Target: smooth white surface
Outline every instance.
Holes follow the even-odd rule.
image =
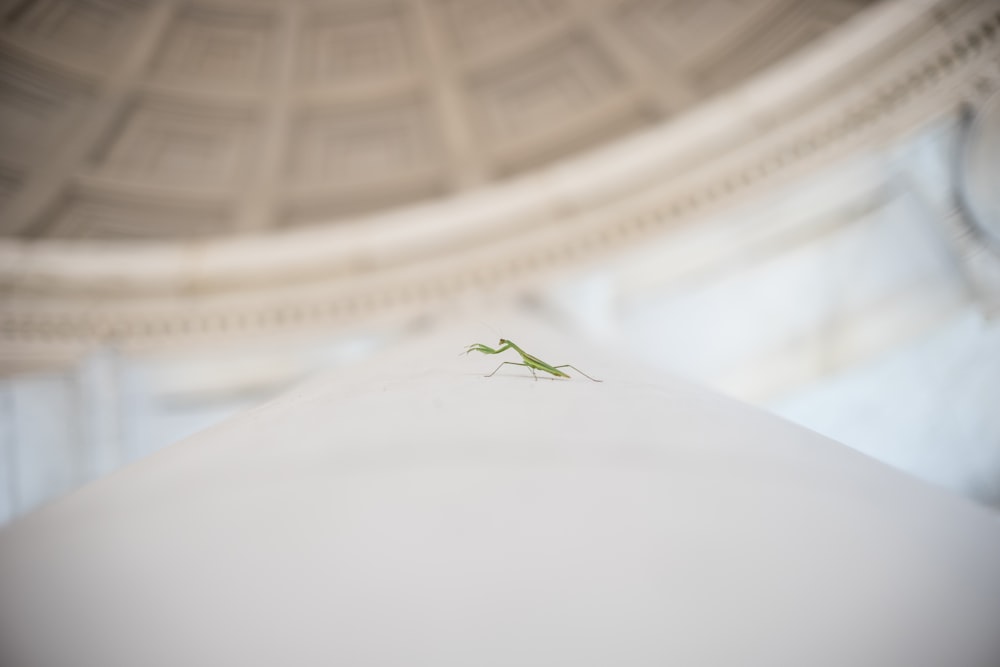
[[[832,441],[719,395],[668,379],[648,379],[580,351],[562,353],[548,340],[527,348],[552,362],[572,362],[606,382],[535,380],[516,369],[484,379],[499,359],[453,356],[469,339],[439,339],[405,348],[376,364],[321,378],[50,505],[0,531],[0,664],[13,665],[761,665],[984,666],[1000,656],[1000,522],[985,510],[925,485]]]

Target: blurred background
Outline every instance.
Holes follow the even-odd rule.
[[[687,377],[795,421],[940,486],[1000,509],[1000,3],[980,0],[0,0],[0,523],[237,412],[261,403],[317,372],[357,365],[427,334],[446,337],[455,323],[481,322],[484,343],[503,332],[530,348],[531,330],[554,332],[626,360]]]

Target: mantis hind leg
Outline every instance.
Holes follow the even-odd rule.
[[[556,366],[553,367],[557,369],[566,368],[570,368],[576,371],[582,375],[595,382],[602,382],[602,380],[597,379],[590,376],[574,366],[568,364]]]
[[[534,368],[524,363],[505,361],[500,364],[494,371],[483,377],[492,377],[502,366],[507,365],[514,365],[528,367],[537,381],[537,375]]]

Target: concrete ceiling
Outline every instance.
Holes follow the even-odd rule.
[[[723,90],[729,90],[843,22],[872,0],[299,0],[284,2],[204,0],[0,0],[0,236],[29,239],[185,239],[250,234],[323,223],[412,203],[452,197],[578,154],[641,129],[660,125]]]
[[[1000,86],[1000,13],[995,3],[978,0],[884,0],[864,9],[850,2],[619,0],[615,2],[376,0],[360,3],[133,0],[0,2],[0,335],[0,372],[79,356],[98,344],[143,349],[281,336],[314,336],[387,322],[415,321],[461,301],[527,293],[651,242],[673,242],[721,214],[859,155],[872,154],[965,109],[975,117]],[[698,268],[705,254],[681,252],[681,262],[663,262],[662,278]],[[717,235],[714,247],[740,243],[738,234]]]

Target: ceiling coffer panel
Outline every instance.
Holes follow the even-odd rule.
[[[49,235],[56,238],[100,239],[113,240],[136,240],[166,238],[193,238],[217,236],[231,231],[231,215],[225,206],[161,198],[140,198],[110,193],[78,191],[70,194],[54,209],[45,225]]]
[[[301,84],[336,87],[363,86],[373,82],[410,77],[419,71],[412,18],[402,2],[375,2],[358,5],[311,8],[306,16],[297,48],[296,77]]]
[[[4,34],[34,45],[47,52],[53,52],[69,58],[87,60],[97,65],[111,62],[129,47],[135,35],[136,26],[148,3],[142,0],[22,0],[11,5],[4,15]]]
[[[362,184],[391,183],[412,174],[441,170],[441,150],[429,105],[422,98],[407,98],[350,108],[340,106],[303,109],[294,118],[286,158],[285,181],[290,190],[320,187],[339,190]]]
[[[8,167],[0,167],[0,218],[2,218],[3,212],[7,204],[20,188],[23,182],[23,174],[16,169]]]
[[[648,121],[642,96],[630,87],[628,79],[616,63],[603,52],[596,41],[582,33],[573,33],[512,60],[478,73],[470,80],[469,89],[478,132],[485,149],[496,165],[499,173],[508,173],[549,161],[569,152],[578,151],[636,128]]]
[[[464,58],[469,58],[502,48],[511,43],[520,41],[525,34],[554,25],[566,23],[564,0],[436,0],[435,6],[438,19],[444,26],[448,41],[448,46]]]
[[[32,166],[42,165],[57,152],[59,144],[72,129],[74,124],[92,101],[90,92],[84,84],[42,67],[37,67],[23,59],[9,56],[0,58],[0,160]]]
[[[208,9],[189,6],[179,13],[166,30],[151,67],[153,77],[194,85],[259,85],[272,70],[275,60],[276,18],[272,13],[260,11]]]
[[[202,189],[229,189],[245,180],[255,151],[255,142],[259,134],[259,126],[252,110],[176,103],[155,99],[143,99],[131,106],[123,116],[116,132],[97,153],[96,166],[101,175],[150,186],[181,186]]]

